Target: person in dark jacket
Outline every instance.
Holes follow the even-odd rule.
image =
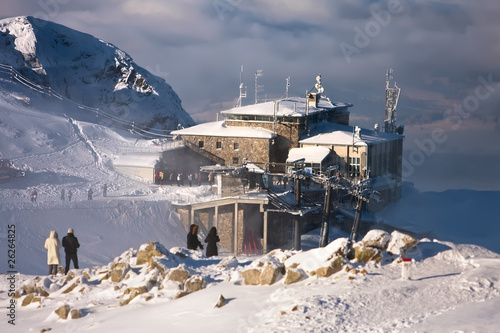
[[[69,227],[68,233],[62,240],[62,245],[65,250],[66,259],[65,274],[67,274],[70,268],[71,261],[73,261],[74,267],[75,269],[79,269],[78,263],[77,250],[80,246],[78,239],[74,236],[73,229]]]
[[[218,234],[217,236],[217,231],[215,227],[212,227],[209,232],[205,240],[205,243],[207,243],[207,247],[206,254],[207,257],[216,256],[218,255],[218,251],[217,244],[220,240]]]
[[[200,228],[196,225],[192,224],[190,227],[190,231],[187,235],[187,248],[192,250],[196,250],[198,247],[203,250],[204,248],[203,246],[199,240],[197,235],[198,233],[198,228]]]

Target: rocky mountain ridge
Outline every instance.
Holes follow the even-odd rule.
[[[0,84],[4,90],[23,98],[40,111],[55,113],[62,113],[80,120],[95,122],[116,127],[126,128],[133,124],[146,129],[157,129],[164,130],[175,129],[178,124],[189,126],[194,124],[193,120],[182,107],[181,100],[169,84],[162,78],[155,76],[136,64],[128,54],[111,44],[91,36],[54,23],[27,16],[0,20],[0,61],[2,68],[0,75]],[[54,93],[41,95],[37,90],[26,88],[24,81],[28,81]],[[23,78],[23,82],[14,80],[17,71]]]

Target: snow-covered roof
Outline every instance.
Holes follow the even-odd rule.
[[[253,163],[249,162],[250,163],[246,163],[246,165],[245,165],[249,172],[261,174],[265,173],[265,169],[264,169],[257,165]]]
[[[310,136],[304,138],[299,142],[302,144],[333,145],[344,145],[365,146],[387,141],[391,141],[401,139],[403,136],[383,132],[375,133],[375,131],[363,128],[360,129],[360,138],[355,137],[355,127],[346,125],[343,125],[324,121],[312,128]]]
[[[202,123],[198,125],[183,129],[172,131],[172,135],[200,135],[205,136],[228,137],[239,137],[256,138],[271,139],[274,135],[272,131],[260,128],[235,127],[227,126],[225,125],[225,121],[219,121],[215,122]]]
[[[276,115],[279,117],[301,117],[305,116],[306,110],[306,101],[305,97],[291,97],[287,99],[278,100],[278,111]],[[220,112],[224,115],[249,115],[270,116],[274,116],[275,108],[274,101],[267,102],[249,105],[241,107],[237,107]],[[332,103],[329,99],[321,98],[318,103],[318,107],[314,107],[314,103],[310,103],[308,112],[311,114],[318,112],[339,108],[348,107],[352,106],[352,104],[337,102]]]
[[[118,166],[122,166],[143,167],[154,167],[158,161],[158,155],[122,155],[117,157],[118,158],[113,161],[113,165]]]
[[[306,147],[302,148],[292,148],[289,152],[288,159],[287,157],[287,162],[292,162],[299,159],[304,158],[306,163],[321,163],[330,153],[330,149],[325,147]]]

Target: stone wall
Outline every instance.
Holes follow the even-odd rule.
[[[203,142],[203,149],[225,160],[225,165],[239,165],[243,163],[244,159],[248,161],[259,163],[267,163],[269,162],[271,139],[260,138],[221,137],[194,135],[186,135],[182,138],[191,143],[197,147],[199,147],[199,141]],[[217,148],[218,143],[220,143],[220,148]],[[236,143],[238,147],[234,147]]]

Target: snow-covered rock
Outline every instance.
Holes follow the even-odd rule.
[[[404,254],[408,250],[417,244],[418,244],[418,240],[406,234],[402,233],[398,231],[393,231],[391,234],[391,239],[387,246],[387,251],[392,254],[397,255]]]
[[[298,282],[303,279],[307,277],[307,273],[303,270],[299,268],[290,268],[286,270],[286,272],[284,280],[284,284],[290,284]]]
[[[300,252],[292,256],[285,261],[285,267],[287,271],[290,268],[300,267],[302,269],[307,272],[315,272],[317,269],[330,266],[332,260],[336,259],[338,255],[342,254],[343,249],[347,242],[347,238],[338,238],[326,246],[322,248],[318,248],[312,249],[308,251]]]
[[[390,241],[391,237],[389,233],[383,230],[377,229],[373,229],[369,231],[366,234],[363,238],[361,242],[366,247],[370,247],[377,248],[381,250],[385,250],[387,247],[388,242]]]
[[[368,261],[372,260],[378,262],[382,261],[382,253],[380,249],[373,247],[365,246],[364,247],[363,242],[358,242],[353,245],[354,254],[354,258],[359,262],[367,263]]]
[[[168,256],[169,252],[165,247],[157,242],[147,244],[143,244],[140,248],[137,254],[136,265],[142,265],[147,263],[152,259],[150,258],[155,257]]]

